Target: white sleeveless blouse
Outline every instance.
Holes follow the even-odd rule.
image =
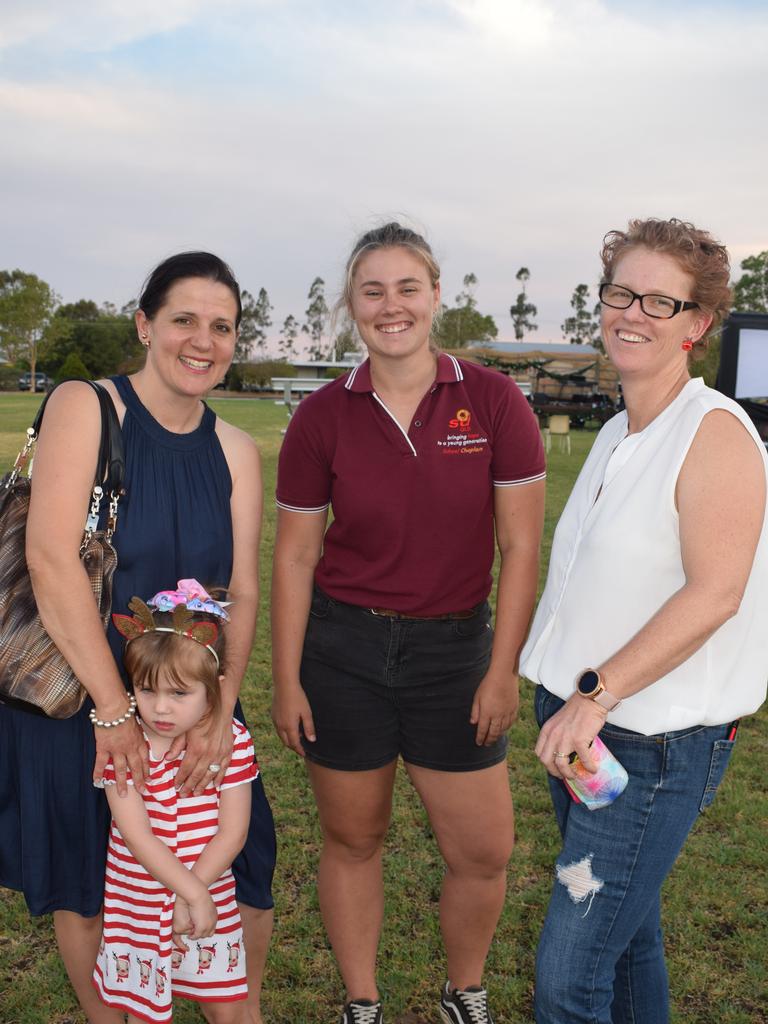
[[[768,455],[750,419],[736,403],[694,378],[643,432],[627,436],[627,412],[614,416],[601,430],[579,476],[555,532],[547,581],[521,660],[521,674],[565,700],[574,692],[576,680],[584,669],[600,665],[618,651],[686,581],[682,563],[675,492],[679,472],[703,417],[713,409],[726,409],[739,419],[758,445],[768,477]],[[723,724],[756,711],[765,700],[768,675],[768,518],[766,514],[750,577],[739,611],[682,664],[627,700],[607,717],[613,724],[647,735],[704,725]]]

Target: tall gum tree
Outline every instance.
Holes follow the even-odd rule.
[[[528,268],[522,266],[517,273],[516,278],[521,284],[521,290],[514,303],[510,308],[510,314],[516,339],[520,342],[527,332],[535,331],[539,328],[534,319],[538,315],[537,307],[527,299],[526,290],[526,284],[530,277],[530,272]]]
[[[282,358],[289,359],[293,358],[296,353],[296,342],[299,331],[299,321],[290,313],[285,319],[280,330],[280,336],[278,344],[278,349]]]
[[[327,356],[323,348],[322,341],[329,313],[324,293],[325,281],[320,277],[316,277],[310,287],[308,294],[309,303],[305,313],[306,320],[302,326],[301,330],[308,335],[311,342],[309,350],[309,354],[312,361],[321,361]]]

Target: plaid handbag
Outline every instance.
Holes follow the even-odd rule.
[[[42,403],[32,427],[27,430],[27,440],[12,469],[0,483],[0,702],[56,718],[69,718],[77,712],[85,700],[86,692],[44,627],[39,616],[25,557],[26,528],[32,484],[31,477],[22,475],[36,442],[49,394]],[[91,500],[80,550],[80,557],[89,580],[105,630],[111,609],[113,575],[117,565],[117,555],[111,541],[116,524],[118,500],[122,494],[125,469],[121,430],[111,397],[102,386],[87,380],[98,394],[101,410],[101,440]],[[106,529],[96,530],[100,508],[105,496],[110,503]]]

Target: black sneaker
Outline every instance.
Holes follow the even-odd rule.
[[[345,1005],[341,1017],[340,1024],[383,1024],[382,1006],[380,1001],[376,1002],[364,999],[351,1001]]]
[[[495,1024],[488,1007],[486,990],[479,986],[472,986],[464,990],[458,990],[450,991],[447,981],[441,994],[440,1007],[441,1018],[444,1024]]]

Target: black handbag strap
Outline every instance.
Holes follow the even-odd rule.
[[[99,399],[101,414],[101,436],[94,485],[102,486],[107,494],[119,495],[122,491],[125,477],[125,464],[122,433],[112,398],[108,391],[101,385],[96,382],[83,379],[82,383],[87,383],[96,393]],[[39,408],[32,427],[36,438],[39,432],[48,400],[58,384],[46,395]]]
[[[111,395],[102,385],[89,381],[98,394],[101,408],[102,432],[97,470],[104,469],[102,477],[106,482],[106,491],[110,494],[118,494],[122,492],[125,475],[125,464],[122,433],[117,415]]]

